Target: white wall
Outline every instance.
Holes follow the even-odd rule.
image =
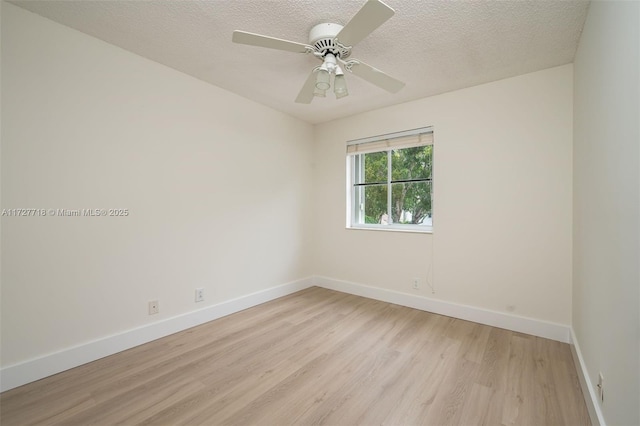
[[[640,424],[639,402],[640,398],[640,351],[639,274],[640,252],[639,248],[640,186],[639,168],[640,122],[640,2],[592,2],[583,32],[574,65],[575,94],[574,103],[574,190],[573,327],[591,383],[595,388],[599,371],[604,375],[605,400],[601,407],[606,423],[610,425]]]
[[[503,312],[514,306],[512,314],[568,325],[571,315],[572,65],[567,65],[365,113],[317,126],[314,160],[315,232],[315,271],[317,275]],[[434,126],[435,149],[434,194],[434,235],[345,229],[345,141],[424,126]],[[434,280],[435,295],[425,286],[416,292],[411,287],[413,277],[427,277],[431,272]]]
[[[310,206],[312,126],[8,4],[2,4],[2,208],[82,209],[87,208],[129,208],[129,217],[2,217],[2,366],[6,366],[304,277],[312,273],[308,259]],[[160,300],[160,315],[147,316],[147,301]],[[205,287],[206,302],[194,304],[194,288]]]

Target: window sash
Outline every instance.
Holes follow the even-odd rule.
[[[419,228],[426,229],[431,229],[433,225],[421,224],[401,224],[394,222],[390,222],[386,225],[365,223],[365,214],[361,207],[365,188],[380,186],[386,187],[387,191],[387,207],[386,212],[390,220],[393,214],[392,210],[393,184],[400,184],[425,183],[432,184],[432,177],[424,178],[402,179],[392,179],[392,153],[396,148],[385,150],[387,157],[387,180],[378,182],[357,182],[363,179],[364,168],[362,162],[364,155],[368,152],[360,152],[348,157],[351,171],[350,193],[351,209],[351,222],[350,227],[380,227],[388,229],[398,229],[412,227],[415,229]],[[431,196],[433,196],[432,187],[431,188]]]

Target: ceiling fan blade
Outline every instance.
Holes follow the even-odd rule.
[[[392,93],[396,93],[404,87],[405,83],[398,80],[373,67],[358,60],[354,60],[352,61],[348,61],[349,66],[347,69],[359,77],[379,87]]]
[[[316,73],[314,69],[309,76],[304,84],[297,97],[295,101],[297,103],[310,104],[313,99],[314,95],[315,86],[316,80]]]
[[[382,24],[395,14],[394,10],[379,0],[369,0],[363,6],[344,27],[336,36],[337,40],[342,44],[346,46],[353,46],[358,43]]]
[[[233,32],[232,41],[236,43],[268,48],[298,53],[304,53],[308,52],[310,48],[313,50],[310,46],[300,43],[252,33],[237,30]]]

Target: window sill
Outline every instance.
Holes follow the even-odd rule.
[[[433,227],[419,226],[395,226],[391,225],[381,226],[375,226],[358,225],[354,226],[347,226],[346,229],[349,230],[358,230],[373,231],[392,232],[409,233],[432,234],[433,232]]]

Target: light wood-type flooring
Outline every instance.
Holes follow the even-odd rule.
[[[324,289],[314,287],[205,324],[0,394],[0,421],[3,426],[37,424],[102,425],[131,424],[180,425],[300,425],[315,424],[342,425],[590,425],[569,346],[562,343]]]

